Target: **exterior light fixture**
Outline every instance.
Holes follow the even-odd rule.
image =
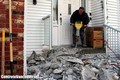
[[[33,0],[33,4],[36,5],[37,4],[37,0]]]

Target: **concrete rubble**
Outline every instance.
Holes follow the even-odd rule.
[[[118,66],[117,61],[116,63],[113,58],[113,60],[106,57],[105,53],[87,54],[81,54],[82,49],[66,48],[62,47],[58,47],[51,50],[47,49],[45,51],[44,49],[42,54],[36,54],[36,53],[34,50],[30,57],[28,57],[27,62],[27,74],[30,75],[39,75],[37,76],[43,79],[37,79],[40,80],[120,80],[120,68]],[[112,61],[114,61],[114,62],[113,64]]]

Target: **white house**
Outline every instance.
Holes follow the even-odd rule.
[[[120,30],[120,0],[37,0],[37,4],[35,5],[33,4],[33,0],[25,0],[25,24],[24,35],[25,33],[24,40],[24,53],[29,56],[32,52],[33,50],[40,54],[42,47],[43,44],[46,44],[54,46],[68,45],[72,44],[72,27],[70,26],[70,22],[69,20],[72,13],[81,6],[85,7],[86,11],[91,19],[90,23],[89,24],[90,27],[95,26],[103,26],[104,24],[108,25],[113,28]],[[120,43],[120,40],[119,41]]]

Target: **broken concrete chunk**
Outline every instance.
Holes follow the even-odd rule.
[[[63,76],[60,74],[55,74],[54,73],[53,78],[57,80],[61,80]]]
[[[91,69],[93,72],[98,73],[99,71],[97,68],[93,67]]]
[[[31,60],[27,63],[31,64],[35,64],[37,62],[35,60]]]
[[[46,71],[46,74],[49,75],[54,71],[51,69],[50,69]]]
[[[86,65],[82,67],[82,72],[81,73],[83,80],[91,80],[93,79],[91,78],[96,78],[95,73],[91,70],[91,66],[87,65]],[[95,79],[95,80],[96,80],[97,79]]]
[[[68,80],[73,80],[73,75],[68,75]]]
[[[50,67],[53,69],[55,69],[59,67],[59,65],[55,63],[52,63]]]
[[[71,69],[69,68],[66,72],[67,75],[72,75],[73,73],[73,69]]]
[[[28,56],[27,62],[29,62],[31,60],[35,60],[35,59],[37,56],[36,52],[34,50],[30,56],[29,58]]]
[[[28,74],[31,75],[37,75],[37,74],[40,70],[35,66],[30,66],[32,67],[28,67]]]
[[[69,62],[77,63],[84,64],[81,59],[80,59],[73,57],[65,57],[64,59]]]
[[[42,56],[38,56],[34,59],[37,61],[45,61],[45,60]]]
[[[87,64],[92,64],[90,60],[88,59],[82,59],[82,60],[85,66]]]
[[[63,69],[56,69],[52,72],[55,74],[59,74],[63,72]]]
[[[44,44],[42,46],[42,52],[48,52],[50,50],[49,46],[48,46]]]
[[[112,64],[107,64],[110,63],[115,62],[115,60],[110,58],[109,59],[103,56],[105,54],[87,54],[85,53],[86,49],[82,50],[77,50],[69,48],[58,47],[56,48],[51,50],[43,49],[43,51],[42,55],[40,54],[36,54],[36,53],[34,50],[33,52],[29,58],[27,59],[28,63],[28,68],[27,74],[32,75],[37,75],[38,77],[42,77],[42,80],[107,80],[111,79],[113,80],[117,79],[120,80],[118,78],[120,75],[120,71],[118,71],[115,67],[113,70],[115,71],[112,71],[112,66],[113,68]],[[110,79],[108,75],[108,74],[105,73],[110,73],[111,77]],[[89,49],[88,48],[87,53],[89,53]],[[80,53],[83,52],[84,52],[84,54]],[[115,74],[113,73],[117,73],[117,75]],[[36,73],[40,72],[39,73],[39,74]],[[107,74],[107,78],[106,76]],[[99,79],[98,77],[99,75]],[[42,62],[43,61],[45,62]]]

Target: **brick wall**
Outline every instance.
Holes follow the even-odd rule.
[[[23,41],[24,25],[24,0],[12,0],[12,26],[13,30],[12,28],[13,36],[13,51],[14,61],[18,61],[16,62],[18,63],[14,64],[14,75],[23,75],[23,48],[24,46]],[[10,75],[10,51],[9,53],[10,49],[9,51],[10,46],[9,43],[10,45],[9,38],[9,16],[8,12],[9,14],[8,1],[10,0],[0,0],[0,62],[1,60],[2,46],[1,37],[2,33],[1,35],[1,29],[4,28],[6,29],[6,35],[5,50],[5,75]],[[1,64],[0,66],[0,72],[1,70]]]

